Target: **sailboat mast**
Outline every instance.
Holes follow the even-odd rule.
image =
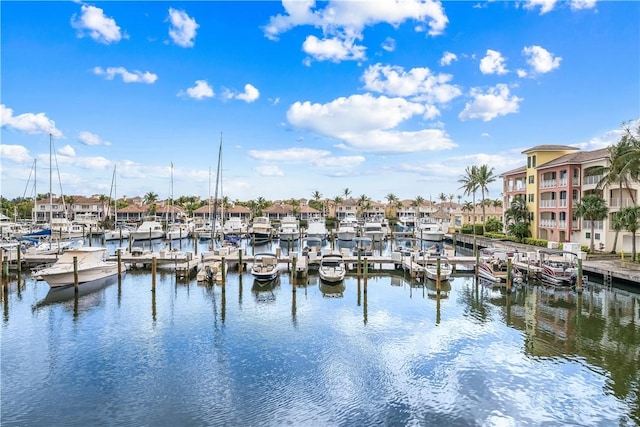
[[[222,145],[222,132],[221,132],[219,148],[218,155],[218,159],[216,180],[214,194],[214,211],[213,218],[214,216],[212,227],[212,234],[211,238],[212,242],[212,246],[215,240],[216,228],[217,211],[218,191],[220,176],[221,161]]]
[[[50,225],[52,221],[53,211],[53,207],[52,184],[52,152],[53,142],[52,135],[51,133],[49,134],[50,138],[50,145],[49,168],[49,215],[50,213],[49,220]]]

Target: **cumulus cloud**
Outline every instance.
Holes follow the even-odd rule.
[[[44,113],[25,113],[15,116],[13,114],[13,110],[7,107],[3,104],[0,104],[0,110],[1,126],[30,134],[50,134],[56,138],[63,138],[64,136],[60,130],[56,128],[55,122],[47,117]]]
[[[293,148],[278,150],[249,150],[248,154],[252,159],[274,162],[303,162],[324,157],[329,156],[331,152],[324,150],[306,148],[300,148],[297,147]]]
[[[447,103],[462,93],[458,87],[449,83],[453,77],[449,74],[435,74],[425,67],[414,68],[408,71],[399,66],[385,66],[381,64],[375,64],[366,69],[362,77],[366,89],[392,96],[410,97],[414,101],[424,101],[442,104]]]
[[[102,139],[97,135],[87,131],[81,131],[78,135],[78,139],[82,144],[91,146],[100,145],[104,145],[108,146],[112,144],[111,143]]]
[[[396,47],[396,43],[394,39],[390,37],[387,37],[381,45],[382,49],[386,51],[390,52],[394,51]]]
[[[571,9],[576,10],[587,9],[594,8],[597,1],[598,0],[571,0],[570,3]]]
[[[554,9],[557,0],[526,0],[524,5],[525,9],[534,9],[539,7],[541,15],[549,12]]]
[[[59,153],[65,156],[71,157],[75,157],[76,155],[75,151],[72,146],[68,145],[65,145],[58,150]]]
[[[262,166],[257,166],[255,169],[261,177],[262,176],[284,176],[284,173],[282,169],[275,165],[264,165]]]
[[[93,69],[94,74],[103,77],[108,80],[112,80],[119,75],[124,83],[141,83],[152,84],[156,82],[159,77],[155,74],[151,73],[147,71],[143,72],[136,70],[131,72],[122,67],[109,67],[105,69],[98,66]]]
[[[0,158],[13,161],[17,163],[28,163],[32,159],[30,155],[28,150],[23,146],[19,145],[10,145],[0,144]]]
[[[343,139],[347,145],[343,148],[351,148],[364,152],[387,153],[391,154],[398,153],[408,153],[430,151],[438,151],[451,149],[457,146],[449,137],[445,131],[440,129],[425,129],[417,131],[390,131],[377,129],[372,131],[355,134],[350,134],[344,135]]]
[[[519,104],[523,99],[511,94],[507,85],[503,84],[499,84],[483,92],[477,88],[472,89],[470,94],[473,99],[471,102],[467,102],[464,109],[459,115],[460,120],[480,119],[486,122],[500,116],[518,112]]]
[[[322,37],[311,35],[306,38],[303,50],[318,60],[340,61],[345,60],[358,60],[364,57],[364,46],[356,45],[355,40],[362,40],[362,34],[365,27],[382,23],[386,23],[396,27],[407,21],[412,20],[416,22],[414,29],[420,32],[427,24],[429,34],[433,36],[442,34],[448,22],[441,3],[433,0],[408,0],[400,2],[393,0],[359,1],[347,1],[333,0],[326,3],[323,8],[317,6],[315,0],[282,2],[285,13],[270,17],[268,24],[263,27],[264,35],[271,40],[277,40],[280,34],[299,26],[310,26],[321,30]]]
[[[444,52],[444,53],[440,60],[440,65],[443,66],[447,66],[458,59],[457,55],[453,53],[446,51],[448,52]]]
[[[94,6],[86,5],[81,5],[80,17],[74,14],[71,21],[71,26],[77,30],[77,35],[81,38],[88,34],[94,40],[100,43],[109,44],[120,41],[122,37],[120,28],[116,23],[114,19],[105,16],[103,10]]]
[[[331,38],[320,39],[313,35],[309,35],[305,40],[302,47],[303,51],[318,61],[322,61],[329,60],[335,62],[340,62],[346,60],[359,60],[366,59],[365,53],[366,49],[364,46],[355,44],[355,39],[346,40],[333,37]]]
[[[499,75],[506,74],[508,71],[505,66],[505,59],[500,52],[490,49],[488,49],[484,58],[481,59],[479,67],[481,72],[484,74],[497,74]]]
[[[213,89],[206,80],[195,80],[195,86],[188,88],[184,91],[181,91],[177,94],[180,96],[186,96],[195,99],[200,100],[208,98],[212,98],[215,94]]]
[[[312,160],[312,164],[317,167],[324,168],[351,168],[361,165],[365,160],[365,156],[337,156],[335,157],[328,157],[316,158]]]
[[[170,8],[169,11],[169,15],[167,19],[171,24],[169,30],[169,34],[174,43],[182,47],[194,47],[195,39],[199,25],[195,20],[189,16],[186,12]]]
[[[535,45],[526,47],[523,50],[523,54],[528,58],[527,62],[532,68],[535,73],[540,74],[547,73],[559,67],[562,58],[554,55],[540,46]]]
[[[253,102],[259,98],[260,94],[257,88],[250,84],[246,84],[244,88],[244,92],[236,95],[236,99],[238,99],[246,102],[249,103]]]

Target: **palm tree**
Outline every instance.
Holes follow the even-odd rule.
[[[349,188],[345,188],[344,190],[343,188],[343,195],[345,200],[348,199],[352,192],[351,191]]]
[[[447,197],[448,197],[445,193],[441,192],[438,196],[438,200],[439,199],[441,203],[443,203],[447,201]]]
[[[593,253],[595,249],[594,246],[594,241],[595,221],[600,221],[606,218],[608,214],[608,208],[604,199],[596,194],[589,194],[584,196],[580,202],[574,207],[574,214],[576,217],[585,219],[590,221],[590,229],[591,233],[590,240],[590,252]]]
[[[510,207],[505,212],[505,221],[507,224],[507,231],[521,240],[529,236],[529,214],[527,204],[525,198],[522,196],[516,196],[512,201]]]
[[[365,204],[369,201],[369,197],[364,194],[361,194],[358,198],[358,205],[360,208],[361,212],[361,216],[364,216],[364,214],[365,208],[364,210]]]
[[[632,233],[632,262],[636,262],[636,234],[640,226],[640,206],[635,206],[622,209],[618,214],[621,225],[628,231]]]
[[[496,177],[493,173],[494,169],[493,167],[489,168],[486,164],[484,164],[476,168],[475,181],[478,187],[481,191],[482,202],[483,224],[483,232],[486,231],[485,226],[486,221],[485,210],[486,206],[485,201],[485,194],[488,194],[488,185],[496,180]]]
[[[457,181],[463,185],[459,188],[463,190],[465,195],[472,195],[473,203],[472,205],[474,213],[473,218],[473,234],[476,235],[475,224],[475,196],[477,191],[479,187],[476,176],[478,167],[474,165],[472,166],[467,166],[465,169],[465,174]]]

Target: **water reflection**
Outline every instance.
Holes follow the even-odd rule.
[[[639,422],[640,295],[615,289],[590,286],[581,294],[565,289],[540,286],[518,286],[509,291],[488,286],[470,277],[455,277],[449,281],[420,283],[396,273],[388,276],[347,277],[332,300],[316,274],[294,286],[287,274],[269,288],[257,287],[249,275],[230,274],[225,285],[200,286],[178,285],[174,274],[158,275],[155,292],[150,292],[150,275],[134,272],[118,284],[75,298],[47,302],[49,286],[29,279],[24,287],[7,286],[3,298],[11,312],[2,325],[2,385],[13,393],[2,393],[2,426],[44,425],[53,418],[60,425],[439,425],[633,425]],[[90,315],[67,323],[74,300]],[[243,298],[243,279],[251,289],[250,298]],[[66,399],[50,399],[63,391]]]

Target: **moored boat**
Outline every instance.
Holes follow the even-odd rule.
[[[118,274],[119,268],[118,261],[107,261],[108,252],[106,248],[100,247],[81,247],[74,249],[69,249],[64,252],[52,266],[37,270],[33,272],[34,276],[46,281],[52,287],[57,287],[74,285],[76,273],[79,284],[96,280]],[[124,263],[120,268],[125,269]]]

